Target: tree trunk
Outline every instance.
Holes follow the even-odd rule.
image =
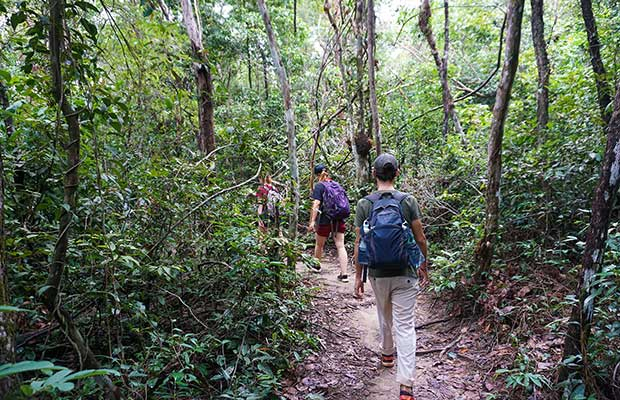
[[[298,168],[294,110],[290,90],[290,86],[286,70],[281,60],[277,44],[266,5],[264,0],[257,0],[259,11],[263,19],[270,46],[274,66],[278,75],[280,83],[284,106],[286,128],[288,143],[289,162],[291,177],[291,192],[293,196],[294,205],[294,209],[290,217],[289,235],[296,238],[300,198],[299,189],[299,173]]]
[[[437,68],[442,88],[442,102],[444,111],[443,132],[444,141],[446,140],[449,128],[449,119],[452,119],[456,130],[460,137],[464,140],[464,133],[455,109],[454,101],[451,92],[448,79],[449,41],[449,7],[448,0],[444,0],[444,50],[443,57],[440,58],[432,28],[430,21],[431,15],[430,0],[423,0],[419,17],[419,26],[427,41]]]
[[[293,31],[296,36],[297,33],[297,0],[293,0]]]
[[[263,80],[264,92],[265,100],[269,100],[269,81],[268,77],[267,60],[263,49],[261,45],[259,49],[260,50],[260,54],[263,68]]]
[[[537,129],[539,133],[539,141],[540,139],[540,134],[546,129],[549,118],[549,93],[548,89],[550,73],[550,69],[544,33],[544,21],[543,17],[544,13],[543,0],[531,0],[532,15],[531,20],[533,45],[535,50],[538,73],[538,86],[536,95],[537,99]]]
[[[361,177],[367,182],[370,178],[370,172],[369,153],[372,146],[369,136],[366,130],[366,98],[364,90],[365,63],[364,60],[365,53],[364,40],[364,24],[365,0],[357,0],[356,4],[354,30],[356,41],[356,97],[358,106],[357,110],[356,131],[356,147],[359,155],[357,169]]]
[[[495,103],[492,114],[492,119],[488,147],[488,159],[486,201],[486,215],[484,235],[477,247],[477,257],[479,264],[479,269],[476,274],[477,281],[481,281],[485,279],[484,275],[489,271],[491,263],[498,228],[500,200],[501,160],[502,142],[505,122],[508,110],[512,87],[518,65],[522,21],[524,5],[524,0],[508,0],[507,20],[508,22],[506,40],[505,57],[499,85],[497,90]]]
[[[6,253],[5,251],[6,239],[4,211],[5,186],[3,158],[4,154],[4,147],[0,141],[0,304],[5,305],[10,305],[10,300],[8,284],[8,274],[6,262]],[[0,312],[0,365],[15,362],[15,341],[15,327],[12,313]],[[15,380],[10,376],[5,378],[0,378],[0,398],[4,398],[12,389],[15,385]],[[8,99],[5,88],[0,81],[0,102],[3,110],[8,109]],[[7,117],[4,122],[8,137],[12,131],[12,121]]]
[[[200,16],[194,13],[194,9],[190,3],[190,0],[181,0],[183,19],[190,40],[193,56],[198,61],[193,63],[193,67],[197,83],[199,120],[199,133],[197,137],[198,146],[201,152],[208,154],[215,150],[214,106],[213,101],[213,85],[211,71],[209,65],[209,61],[202,43],[202,31],[200,28]]]
[[[5,110],[7,110],[9,106],[9,102],[8,98],[7,89],[1,81],[0,84],[0,106]],[[7,135],[7,137],[10,137],[14,131],[13,120],[12,116],[9,115],[4,118],[4,123]]]
[[[593,296],[594,287],[593,282],[596,274],[600,272],[603,266],[605,246],[608,234],[609,219],[620,184],[620,80],[616,89],[614,110],[607,128],[607,144],[598,185],[595,192],[592,207],[592,214],[586,239],[585,248],[582,260],[582,270],[577,289],[577,296],[580,302],[574,305],[567,327],[567,334],[565,338],[563,356],[564,360],[572,356],[577,356],[576,368],[572,369],[562,365],[560,369],[560,381],[565,380],[571,372],[576,372],[593,390],[593,381],[588,372],[587,348],[590,335],[596,296]]]
[[[100,365],[88,345],[75,325],[69,313],[63,307],[59,293],[65,266],[70,232],[76,206],[77,190],[79,181],[78,170],[80,163],[80,128],[79,113],[75,111],[71,103],[70,89],[65,87],[61,68],[64,63],[66,50],[64,40],[64,0],[49,0],[50,19],[50,26],[49,44],[50,52],[50,63],[53,87],[52,86],[53,97],[64,117],[67,124],[68,135],[63,146],[67,153],[67,164],[65,168],[64,185],[64,203],[69,207],[62,207],[59,225],[59,236],[55,246],[52,262],[49,268],[49,273],[46,285],[47,289],[42,294],[42,300],[49,312],[56,320],[78,354],[81,369],[99,369]],[[96,381],[106,390],[108,398],[120,398],[118,390],[107,376],[99,376]]]
[[[375,73],[376,68],[375,51],[376,46],[375,43],[376,38],[375,29],[375,22],[376,18],[374,8],[374,0],[368,0],[367,19],[367,40],[369,83],[369,99],[372,123],[372,128],[374,132],[375,146],[377,155],[382,154],[382,139],[377,101]]]
[[[592,67],[595,74],[597,93],[599,106],[603,120],[607,124],[610,119],[610,113],[607,108],[611,101],[611,89],[607,77],[600,50],[601,46],[598,35],[596,21],[595,17],[592,10],[592,4],[591,0],[581,0],[581,8],[587,34]]]
[[[248,80],[249,88],[251,91],[253,86],[252,77],[252,71],[251,58],[250,43],[249,36],[246,36],[246,48],[247,64]]]
[[[169,8],[164,0],[159,0],[158,3],[159,5],[165,20],[169,22],[173,21],[173,17],[171,13]]]
[[[356,168],[356,181],[359,186],[363,185],[367,179],[362,173],[366,172],[360,169],[360,163],[355,134],[355,126],[353,105],[346,72],[342,57],[343,50],[341,33],[338,27],[335,19],[331,13],[330,8],[329,0],[326,0],[324,4],[324,10],[334,31],[335,39],[335,45],[334,50],[336,61],[341,76],[344,96],[346,102],[347,116],[347,125],[346,129],[348,138],[351,144],[351,150]]]

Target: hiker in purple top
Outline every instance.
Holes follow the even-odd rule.
[[[318,182],[315,186],[312,195],[313,200],[310,219],[308,229],[309,232],[315,232],[315,245],[314,256],[320,261],[322,257],[325,244],[329,236],[333,233],[335,242],[340,269],[340,273],[337,278],[341,282],[348,282],[348,274],[347,270],[348,258],[344,244],[345,228],[345,220],[350,214],[349,201],[343,188],[329,177],[326,167],[321,164],[314,167],[314,174],[318,176]],[[320,265],[313,269],[317,272],[321,270]]]

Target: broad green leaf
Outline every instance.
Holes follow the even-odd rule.
[[[100,12],[99,11],[99,9],[94,5],[88,2],[84,1],[76,1],[74,4],[79,7],[83,10],[86,11],[90,10],[95,12],[96,13]]]
[[[13,306],[5,305],[0,305],[0,312],[35,312],[32,310],[24,309]]]
[[[14,364],[5,364],[0,367],[0,378],[3,377],[20,373],[24,372],[31,371],[46,369],[57,370],[64,369],[64,367],[55,366],[54,364],[48,361],[24,361]]]
[[[96,25],[84,18],[80,18],[80,22],[89,34],[92,39],[96,39],[97,33],[97,29]]]
[[[84,370],[76,372],[66,377],[65,381],[70,381],[74,380],[87,378],[96,376],[109,375],[121,376],[121,373],[115,370],[109,369],[91,369],[89,370]]]
[[[20,11],[16,13],[11,15],[10,19],[11,27],[14,29],[20,24],[26,21],[26,15],[24,12]]]

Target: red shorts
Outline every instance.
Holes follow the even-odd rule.
[[[345,233],[345,222],[342,220],[338,221],[328,224],[320,224],[317,226],[316,233],[320,236],[325,237],[329,237],[330,233],[332,232]]]

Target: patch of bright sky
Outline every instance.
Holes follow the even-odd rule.
[[[216,2],[216,7],[214,7],[215,11],[225,19],[229,19],[228,18],[233,9],[233,7],[229,4],[225,2],[221,1],[220,2]]]
[[[375,12],[377,17],[376,26],[376,30],[379,36],[379,47],[383,50],[381,56],[388,58],[383,60],[384,62],[395,63],[407,56],[407,52],[398,45],[392,42],[400,29],[399,17],[402,12],[407,11],[416,10],[421,4],[420,0],[375,0]],[[317,23],[311,30],[311,37],[314,38],[313,43],[313,48],[315,53],[319,58],[323,55],[325,43],[320,41],[326,39],[320,35],[329,27],[324,14],[319,13]],[[399,41],[408,40],[407,35],[401,35]],[[408,23],[417,23],[417,20],[415,20]]]
[[[379,66],[383,65],[388,66],[393,70],[398,70],[400,65],[406,62],[410,58],[407,52],[398,43],[394,43],[396,36],[401,28],[401,23],[399,23],[399,16],[404,12],[410,13],[420,7],[421,0],[379,0],[376,4],[376,13],[377,19],[376,26],[376,30],[379,35],[377,45],[379,54],[378,55]],[[400,42],[412,40],[407,33],[410,29],[404,29],[398,40]],[[408,24],[417,24],[417,18],[408,22]]]

